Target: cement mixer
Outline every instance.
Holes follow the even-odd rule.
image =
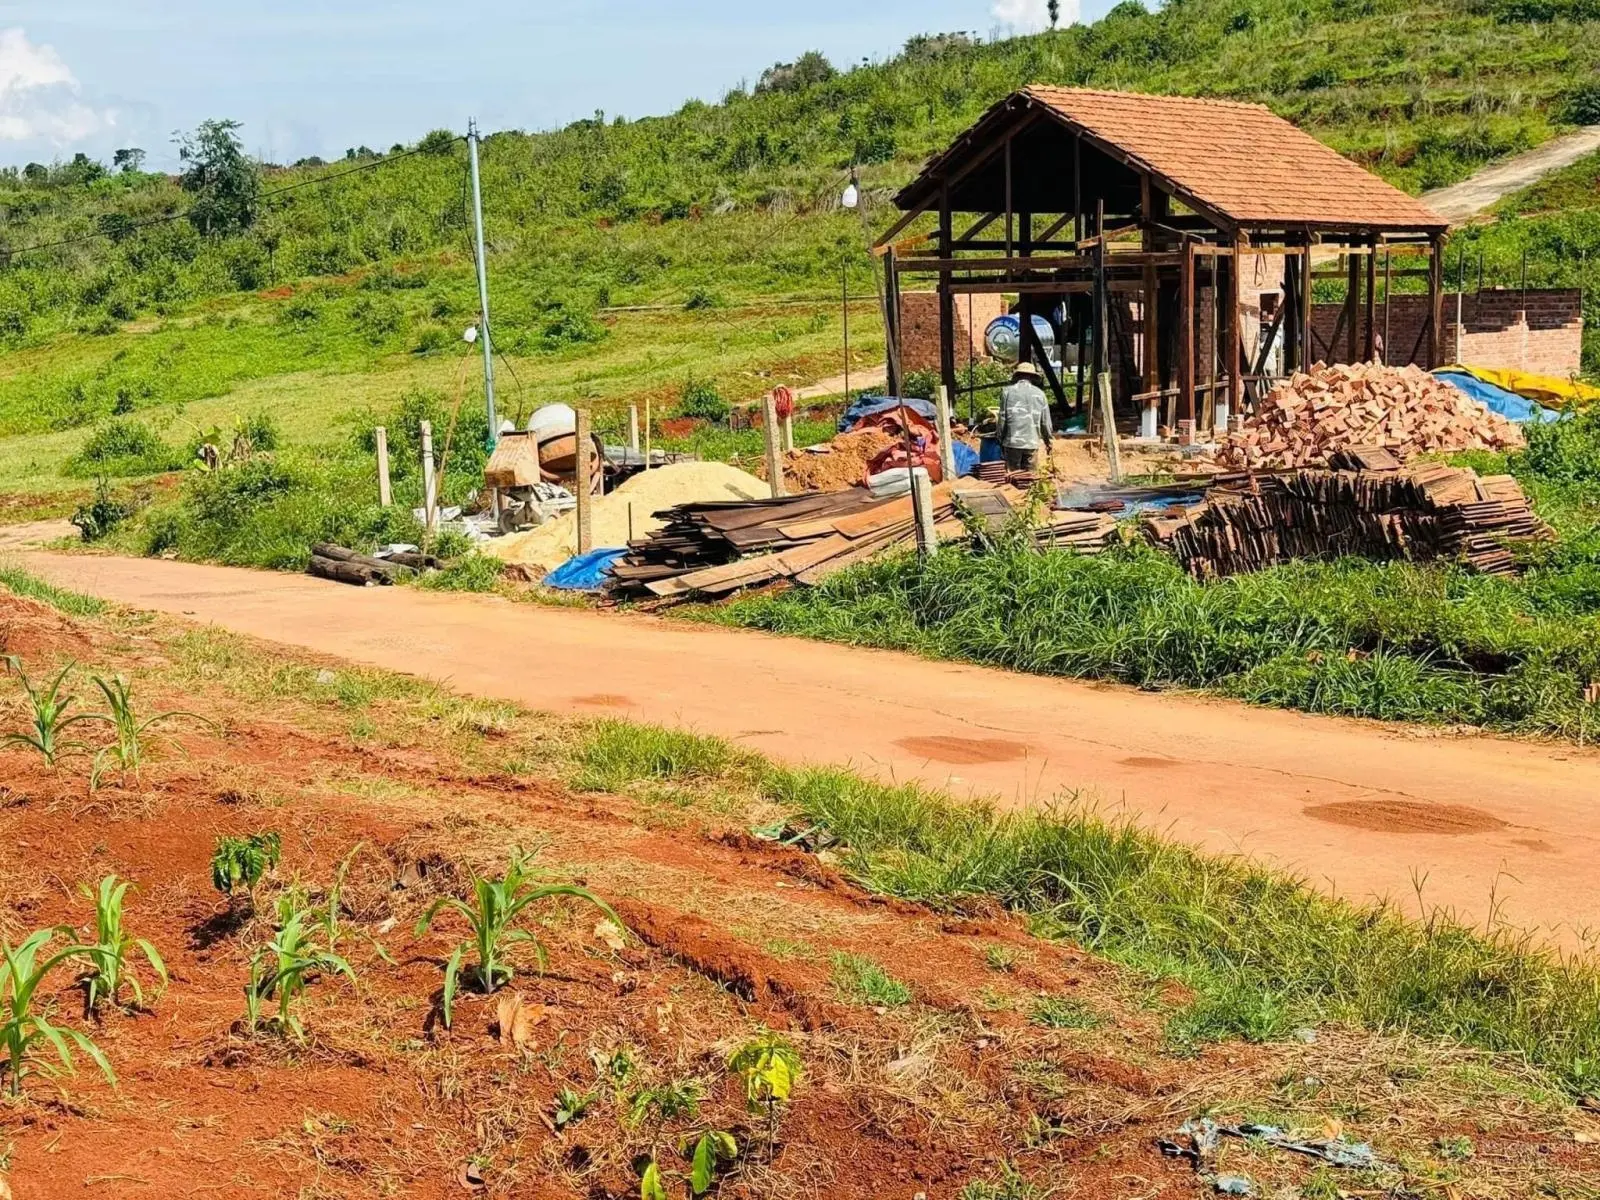
[[[485,470],[485,485],[500,492],[500,528],[505,532],[536,526],[576,506],[573,490],[576,481],[578,446],[575,411],[568,405],[557,403],[540,408],[531,416],[524,431],[503,433]],[[598,437],[591,436],[588,448],[590,489],[597,494],[604,489],[605,447]]]

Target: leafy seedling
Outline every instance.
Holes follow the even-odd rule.
[[[342,974],[355,983],[355,973],[347,961],[318,943],[314,935],[320,927],[315,911],[301,907],[290,898],[279,906],[279,928],[271,941],[252,956],[249,982],[246,987],[247,1027],[252,1034],[261,1026],[261,1004],[276,997],[278,1010],[274,1022],[280,1030],[303,1042],[306,1030],[293,1009],[310,979],[318,974],[333,973]]]
[[[318,921],[322,929],[327,951],[337,953],[347,934],[353,933],[366,938],[379,958],[392,965],[394,961],[383,946],[362,928],[348,925],[342,920],[342,897],[349,871],[355,859],[367,846],[365,842],[360,842],[348,853],[335,870],[333,881],[328,890],[325,905],[317,910]]]
[[[85,749],[81,742],[65,740],[64,733],[74,725],[109,719],[99,714],[80,713],[69,715],[69,710],[76,701],[76,697],[62,694],[62,688],[74,665],[70,662],[47,684],[35,684],[21,668],[20,659],[9,655],[5,660],[7,668],[19,677],[27,699],[31,726],[29,730],[0,735],[0,746],[25,746],[36,750],[50,767],[58,765],[62,756],[72,750]]]
[[[415,937],[423,937],[441,911],[448,908],[462,915],[469,927],[472,937],[455,948],[446,964],[441,1006],[444,1025],[450,1028],[464,956],[472,949],[477,959],[468,972],[469,981],[483,994],[491,995],[514,976],[514,970],[504,957],[511,944],[526,943],[533,947],[541,971],[548,961],[544,947],[530,931],[514,928],[517,921],[532,904],[563,895],[583,900],[600,909],[621,930],[622,922],[610,906],[587,890],[574,884],[540,884],[531,870],[531,857],[515,852],[504,876],[495,880],[472,875],[472,903],[448,896],[434,900],[415,926]]]
[[[249,893],[253,901],[255,890],[268,872],[277,866],[281,858],[281,836],[276,832],[264,832],[241,838],[225,837],[217,839],[211,861],[212,881],[216,890],[231,898],[241,887]]]
[[[769,1155],[776,1139],[778,1107],[788,1100],[802,1072],[800,1057],[793,1045],[776,1033],[764,1031],[761,1035],[743,1045],[729,1057],[728,1066],[742,1081],[747,1103],[752,1112],[765,1111],[768,1120],[767,1147]]]
[[[147,749],[146,735],[156,726],[180,718],[191,719],[211,727],[214,723],[196,713],[179,710],[157,713],[141,720],[134,709],[130,685],[124,677],[117,675],[109,678],[94,676],[93,681],[104,697],[108,706],[106,718],[113,727],[115,740],[96,755],[95,773],[97,780],[105,763],[114,762],[125,777],[130,772],[137,777],[142,767]]]
[[[660,1169],[655,1161],[651,1160],[646,1166],[641,1176],[640,1200],[668,1200],[668,1194],[664,1185]]]
[[[79,885],[82,894],[94,903],[96,914],[96,943],[91,963],[92,971],[85,979],[88,1008],[93,1012],[103,1000],[116,1004],[124,982],[131,990],[136,1004],[142,1007],[145,1001],[144,991],[130,961],[135,951],[142,954],[164,988],[169,978],[161,956],[149,941],[131,937],[123,926],[125,896],[131,885],[113,874],[103,878],[95,889],[86,884]]]
[[[25,1076],[36,1073],[53,1076],[74,1071],[72,1047],[88,1055],[115,1087],[116,1077],[99,1047],[81,1032],[56,1025],[35,1009],[34,1002],[39,986],[53,969],[81,956],[100,957],[96,948],[74,943],[52,954],[46,954],[50,941],[63,930],[46,930],[33,932],[16,947],[0,940],[0,1048],[5,1055],[11,1095],[20,1096]],[[59,1071],[54,1065],[40,1059],[40,1050],[53,1050],[60,1063]]]
[[[594,1093],[579,1093],[570,1088],[562,1088],[557,1093],[555,1099],[554,1124],[558,1131],[582,1118],[597,1099]]]
[[[700,1082],[694,1079],[682,1079],[643,1089],[635,1095],[630,1106],[628,1122],[636,1127],[653,1115],[656,1125],[682,1117],[694,1117],[705,1090]]]
[[[718,1174],[737,1159],[739,1150],[737,1142],[731,1134],[720,1130],[710,1130],[701,1135],[694,1145],[691,1157],[691,1170],[690,1181],[692,1195],[697,1197],[709,1191]]]

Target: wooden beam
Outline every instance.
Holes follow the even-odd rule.
[[[1443,234],[1435,234],[1430,241],[1428,345],[1428,367],[1433,370],[1442,365],[1443,344],[1442,331],[1444,290],[1443,285]]]
[[[1195,302],[1193,242],[1185,245],[1181,284],[1180,307],[1180,365],[1179,400],[1186,419],[1193,421],[1195,414],[1194,312]]]
[[[1004,142],[1006,250],[1008,258],[1013,252],[1013,165],[1012,138],[1009,134]]]
[[[1241,377],[1241,323],[1240,319],[1242,246],[1236,244],[1234,257],[1228,266],[1224,299],[1226,334],[1225,370],[1229,380],[1229,415],[1242,413],[1243,404],[1243,381]]]
[[[941,384],[948,394],[953,394],[958,386],[956,371],[954,298],[950,288],[951,275],[948,271],[940,274],[938,291],[940,348],[939,355]],[[953,217],[951,210],[949,188],[942,189],[939,221],[941,244],[948,245],[951,237]]]
[[[996,212],[987,214],[960,236],[956,241],[961,242],[969,241],[1000,218],[1000,214]],[[946,200],[948,197],[948,187],[942,190]]]
[[[1046,244],[1068,224],[1074,220],[1074,214],[1067,214],[1062,216],[1043,233],[1035,242],[1036,247]]]
[[[1366,258],[1364,313],[1363,361],[1371,362],[1376,354],[1377,328],[1376,323],[1377,261],[1376,246]]]
[[[900,262],[902,272],[935,274],[950,271],[988,271],[1027,274],[1058,270],[1092,270],[1095,262],[1091,255],[1053,257],[1035,256],[1025,259],[1017,255],[1005,257],[946,258],[917,256]],[[1147,263],[1160,267],[1179,267],[1185,262],[1183,252],[1171,251],[1147,255],[1141,252],[1107,253],[1106,266],[1108,270],[1141,270]]]
[[[1360,262],[1355,255],[1347,255],[1347,280],[1345,314],[1346,320],[1346,362],[1357,362],[1358,346],[1358,329],[1360,309],[1361,277]]]
[[[1301,285],[1300,290],[1301,306],[1299,314],[1300,326],[1301,359],[1298,365],[1301,371],[1309,370],[1315,360],[1313,349],[1313,317],[1314,301],[1311,270],[1312,248],[1308,241],[1301,258]]]

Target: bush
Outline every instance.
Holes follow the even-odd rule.
[[[153,429],[138,421],[119,420],[105,423],[93,431],[77,454],[67,461],[63,469],[66,475],[79,478],[106,477],[114,478],[157,474],[176,469],[182,465],[176,453]]]
[[[717,425],[726,421],[731,411],[731,406],[712,381],[691,378],[685,382],[677,412],[678,417],[702,419]]]
[[[1562,119],[1569,123],[1579,125],[1590,125],[1600,123],[1600,80],[1589,79],[1573,87],[1564,98],[1562,108]]]
[[[108,536],[135,512],[131,505],[118,500],[114,497],[105,478],[98,480],[94,497],[88,502],[79,506],[70,519],[70,523],[77,527],[84,542],[97,542]]]

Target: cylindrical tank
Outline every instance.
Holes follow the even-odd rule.
[[[985,331],[985,344],[989,355],[1000,362],[1013,363],[1018,361],[1021,336],[1020,316],[1008,314],[992,321]],[[1045,317],[1036,314],[1032,317],[1033,327],[1039,342],[1047,356],[1053,357],[1056,340],[1054,328]]]

